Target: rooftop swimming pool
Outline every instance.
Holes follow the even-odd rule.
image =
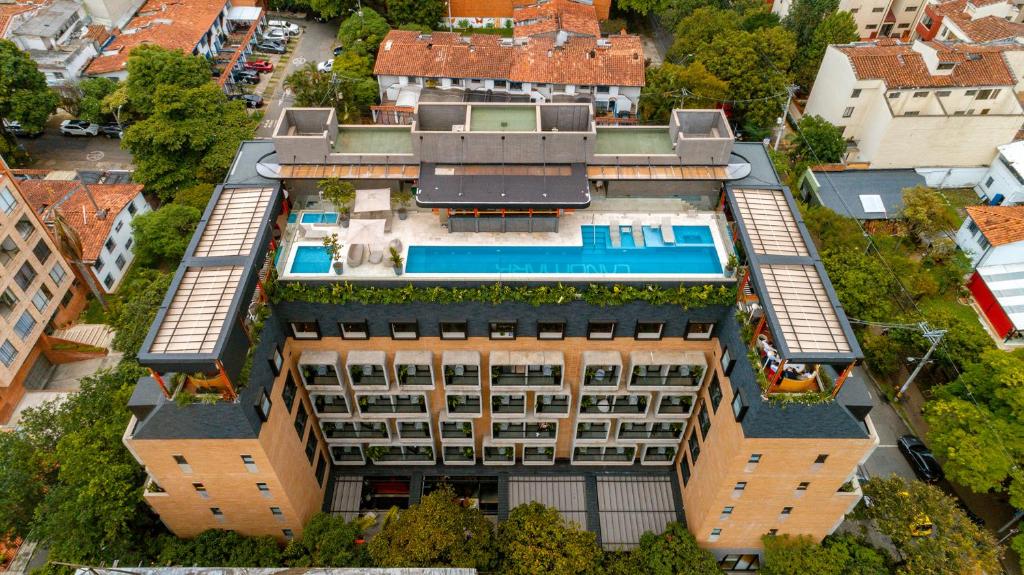
[[[447,245],[425,246],[410,245],[405,271],[410,273],[445,274],[721,274],[722,268],[709,226],[673,226],[674,242],[666,242],[658,228],[643,227],[643,245],[637,245],[628,226],[621,226],[619,247],[613,247],[609,226],[581,226],[583,246],[459,246]]]
[[[290,273],[295,274],[325,274],[331,272],[331,259],[325,247],[313,245],[301,245],[296,247],[294,257],[291,264]]]

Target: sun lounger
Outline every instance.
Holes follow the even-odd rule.
[[[372,264],[380,264],[383,260],[383,251],[379,248],[371,248],[369,253],[368,262]]]
[[[632,233],[634,240],[635,245],[639,247],[645,245],[642,226],[639,221],[633,221],[632,226]]]
[[[350,244],[347,255],[347,265],[350,267],[357,267],[362,264],[365,257],[365,247],[361,244]]]
[[[612,247],[620,247],[621,243],[620,232],[620,224],[616,222],[612,222],[609,227],[609,232],[610,242]]]
[[[664,216],[661,220],[661,231],[664,244],[675,244],[674,232],[669,218]]]

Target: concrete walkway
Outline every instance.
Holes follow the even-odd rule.
[[[113,352],[108,355],[100,358],[80,361],[56,366],[46,384],[42,389],[34,390],[27,390],[4,427],[15,428],[19,423],[22,413],[27,409],[40,406],[51,401],[63,401],[71,393],[77,392],[80,388],[80,381],[104,369],[113,369],[121,360],[123,353]]]

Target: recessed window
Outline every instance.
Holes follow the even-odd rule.
[[[842,115],[843,118],[849,118],[853,115],[854,111],[854,107],[846,107]]]
[[[15,324],[14,329],[15,333],[23,340],[26,340],[37,324],[37,321],[33,315],[26,309]]]
[[[114,249],[116,249],[117,245],[113,238],[108,238],[104,245],[108,253],[113,253]]]
[[[97,257],[97,258],[94,262],[93,266],[95,271],[98,272],[102,271],[105,266],[105,263],[101,257]]]
[[[292,375],[291,370],[287,372],[282,392],[282,399],[287,410],[290,414],[297,394],[297,386]]]
[[[125,248],[126,250],[130,249],[133,243],[133,237],[132,239],[131,237],[127,239],[125,243]]]
[[[115,260],[115,264],[119,271],[123,269],[127,262],[123,254],[119,254]]]
[[[449,322],[440,322],[439,326],[441,339],[452,340],[465,340],[468,336],[468,323],[465,321],[451,321]]]
[[[362,340],[369,339],[369,331],[367,321],[361,321],[339,322],[341,334],[343,339]]]
[[[223,513],[221,509],[217,507],[211,507],[210,510],[213,516],[217,518],[218,519],[223,519],[224,514]]]
[[[33,252],[40,263],[44,264],[52,254],[52,251],[46,243],[44,239],[40,239],[33,248]]]
[[[781,516],[785,517],[791,515],[793,508],[788,506],[783,508],[781,512]]]
[[[928,96],[928,92],[926,91],[921,91],[917,92],[914,92],[913,95],[914,98],[923,98]]]
[[[680,459],[680,471],[684,487],[686,486],[691,476],[691,472],[689,464],[686,456],[685,452]]]
[[[490,339],[495,340],[512,340],[516,338],[516,322],[489,322],[489,329]]]
[[[104,286],[108,289],[111,289],[114,282],[112,275],[108,273],[104,278],[103,282]]]
[[[62,264],[56,263],[49,273],[51,280],[53,280],[55,284],[59,286],[63,281],[67,274],[66,270],[60,265]]]
[[[9,340],[5,340],[3,344],[0,347],[0,363],[3,363],[6,367],[10,367],[13,363],[18,353],[16,348]]]
[[[270,511],[275,518],[283,518],[283,512],[279,507],[273,506],[271,508],[270,506]]]
[[[722,389],[716,372],[713,376],[708,388],[710,401],[712,408],[712,412],[715,413],[723,398]]]
[[[294,534],[292,529],[282,529],[282,533],[285,539],[287,540],[291,540],[294,538]]]
[[[291,322],[290,325],[294,338],[300,340],[315,340],[320,339],[320,329],[317,321],[305,321],[303,322]]]
[[[129,214],[134,215],[137,211],[134,201],[127,206],[127,207]]]
[[[123,222],[121,221],[117,221],[114,229],[115,233],[120,232],[123,226]]]
[[[326,467],[326,461],[323,454],[324,453],[320,453],[317,463],[315,473],[318,485],[323,486],[323,482],[325,477]]]
[[[635,335],[635,339],[640,340],[661,340],[664,327],[664,322],[644,322],[638,321],[636,325]]]
[[[185,474],[191,474],[192,470],[191,466],[183,455],[173,455],[173,459],[178,466],[180,470]]]
[[[721,514],[721,519],[728,519],[728,517],[732,514],[734,510],[734,506],[725,506],[722,511]]]
[[[195,491],[200,497],[205,499],[210,497],[209,496],[208,492],[203,483],[191,483]]]
[[[268,420],[272,404],[269,395],[265,389],[262,390],[259,402],[256,406],[257,413],[261,420],[265,422]]]
[[[851,98],[858,98],[861,94],[862,90],[860,89],[853,89],[851,94]]]
[[[945,71],[952,70],[956,64],[952,62],[939,62],[937,66],[937,70]]]
[[[884,11],[884,7],[875,7],[871,9],[873,13],[880,13]]]
[[[241,454],[240,457],[243,464],[247,470],[251,473],[258,473],[258,468],[253,457],[247,454]]]
[[[11,214],[18,204],[15,198],[8,188],[0,188],[0,210],[5,214]]]
[[[707,412],[706,404],[702,404],[697,415],[702,441],[707,441],[707,435],[711,425],[710,418]]]
[[[814,463],[819,465],[825,463],[828,457],[828,454],[819,454],[816,458]]]
[[[778,530],[777,528],[773,528],[768,531],[768,535],[773,537],[777,535],[778,534]]]
[[[283,365],[284,359],[279,345],[275,345],[269,363],[274,376],[280,375]]]
[[[869,30],[872,30],[877,28],[877,24],[870,24],[865,26],[865,28]]]
[[[691,456],[694,466],[698,460],[700,453],[700,447],[698,439],[695,432],[690,435],[688,442],[688,446]]]
[[[609,340],[614,338],[616,322],[612,321],[590,321],[588,324],[588,339],[597,340]]]
[[[270,497],[270,489],[267,483],[259,482],[255,484],[259,492],[265,497]]]
[[[710,340],[712,335],[715,323],[711,322],[688,322],[686,326],[685,335],[685,339],[692,340]]]
[[[396,340],[414,340],[419,338],[418,325],[417,321],[392,321],[390,324],[392,338]]]
[[[305,435],[305,430],[308,419],[308,414],[304,404],[300,401],[297,412],[296,418],[294,422],[294,427],[298,436],[301,441]]]
[[[720,359],[720,365],[725,376],[729,376],[736,362],[731,358],[731,351],[727,348],[723,348],[722,355]]]
[[[565,321],[542,321],[538,322],[537,331],[537,335],[538,339],[547,340],[560,340],[564,339],[565,331]]]
[[[308,436],[305,451],[307,458],[310,464],[312,464],[314,460],[319,441],[315,432],[312,429]]]
[[[734,487],[734,491],[743,491],[745,490],[747,486],[747,482],[737,482]]]
[[[902,93],[900,92],[891,92],[888,94],[888,98],[893,99],[897,99],[901,97]]]
[[[708,539],[709,541],[713,542],[718,540],[722,532],[721,527],[712,529]]]
[[[49,304],[53,297],[52,293],[46,285],[43,283],[32,298],[33,304],[38,311],[42,312]]]
[[[37,274],[33,267],[26,261],[19,269],[14,278],[15,282],[23,291],[27,291],[30,286],[37,276]]]
[[[809,487],[809,482],[800,482],[795,490],[800,491],[806,491]]]
[[[947,91],[938,91],[936,92],[936,96],[941,97],[947,97],[951,95],[951,91],[945,90]]]
[[[984,185],[985,188],[990,188],[994,182],[994,178],[992,177],[988,177]]]
[[[733,389],[734,397],[731,404],[735,419],[737,422],[741,422],[743,419],[747,410],[747,406],[744,402],[742,397],[737,390]]]

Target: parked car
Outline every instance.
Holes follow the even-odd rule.
[[[257,72],[249,70],[236,70],[232,72],[233,81],[253,85],[258,84],[260,78]]]
[[[282,20],[271,20],[267,22],[268,29],[274,29],[283,30],[290,36],[297,36],[301,34],[301,28],[296,24]]]
[[[279,42],[269,40],[265,40],[258,43],[255,48],[255,51],[264,53],[279,54],[283,54],[287,52],[287,48]]]
[[[924,481],[933,483],[942,479],[944,474],[940,466],[932,453],[919,438],[913,435],[904,435],[897,440],[898,448],[911,465],[918,478]]]
[[[263,106],[263,99],[260,95],[254,94],[233,94],[228,96],[230,100],[240,100],[244,102],[248,108],[257,108]]]
[[[343,51],[343,47],[341,46],[335,46],[332,51],[334,56],[336,57],[340,55]]]
[[[268,39],[281,41],[281,42],[285,43],[292,37],[286,30],[275,28],[269,28],[264,32],[263,37],[264,40]]]
[[[99,133],[109,138],[117,138],[119,139],[123,137],[123,126],[122,126],[115,122],[109,122],[111,123],[106,123],[100,126]]]
[[[81,120],[74,119],[72,120],[66,120],[61,123],[59,129],[62,135],[69,136],[96,136],[99,132],[99,125]]]
[[[29,131],[23,128],[19,122],[15,121],[4,121],[4,127],[8,132],[17,137],[30,138],[37,138],[42,135],[43,131],[42,130],[36,131]]]
[[[249,70],[253,70],[259,72],[271,72],[274,68],[273,64],[269,60],[254,60],[245,62],[244,67]]]
[[[333,60],[325,60],[317,64],[317,70],[320,72],[331,72],[333,68]]]

